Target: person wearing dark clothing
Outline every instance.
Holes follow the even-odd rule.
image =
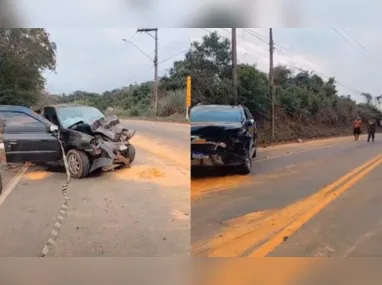
[[[371,139],[373,143],[375,139],[376,125],[374,120],[369,120],[368,125],[368,138],[367,142],[370,142],[370,138]]]

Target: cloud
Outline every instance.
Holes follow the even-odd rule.
[[[347,29],[348,33],[354,38],[352,44],[350,44],[330,28],[306,28],[302,29],[274,29],[274,39],[275,43],[274,64],[283,64],[293,68],[297,71],[301,69],[315,72],[324,78],[335,77],[338,83],[338,89],[341,94],[351,94],[353,98],[359,101],[363,100],[359,92],[369,92],[375,96],[382,94],[382,84],[379,73],[379,68],[382,64],[382,55],[380,51],[382,47],[382,40],[378,35],[378,29]],[[242,29],[237,29],[238,59],[239,63],[257,64],[258,68],[263,71],[268,72],[269,68],[269,49],[268,45],[269,29],[251,29],[247,32]],[[204,29],[195,29],[192,36],[192,40],[199,40],[209,32]],[[222,36],[231,38],[229,29],[206,29],[210,31],[216,30]],[[355,48],[357,41],[366,48],[367,54]]]
[[[152,80],[154,72],[153,63],[131,44],[122,41],[123,37],[128,39],[136,33],[137,28],[84,28],[70,29],[48,28],[51,38],[57,45],[57,65],[56,74],[46,72],[47,90],[52,93],[67,93],[82,90],[92,92],[101,92],[129,85],[134,82]],[[173,61],[183,58],[190,44],[187,29],[159,29],[158,35],[159,41],[159,75],[162,76],[172,65]],[[154,40],[146,34],[137,34],[133,40],[134,44],[154,59]]]

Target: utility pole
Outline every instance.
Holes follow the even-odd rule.
[[[274,47],[273,34],[273,30],[271,27],[269,30],[269,45],[270,59],[269,76],[271,101],[272,111],[272,141],[274,141],[275,137],[275,106],[274,83],[274,75],[273,71],[274,71],[273,63]]]
[[[131,100],[133,96],[133,86],[134,85],[130,84],[129,89],[129,96]]]
[[[234,104],[238,104],[238,89],[237,91],[238,84],[237,79],[238,81],[237,74],[237,47],[236,32],[236,28],[232,28],[232,68],[233,84],[233,88]]]
[[[147,29],[138,29],[137,32],[143,32],[147,33],[152,37],[154,38],[155,42],[155,56],[153,61],[155,70],[154,73],[154,108],[155,114],[157,114],[158,94],[158,28],[149,28]],[[153,36],[148,32],[155,32],[155,35]]]

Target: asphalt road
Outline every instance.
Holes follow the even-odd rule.
[[[247,256],[254,257],[363,257],[382,256],[382,206],[381,177],[382,165],[382,142],[378,136],[375,143],[367,143],[364,136],[357,143],[350,138],[343,138],[274,147],[259,150],[259,154],[253,165],[253,172],[250,176],[221,175],[215,172],[205,175],[193,176],[191,189],[192,197],[191,208],[192,215],[191,230],[193,254],[202,256],[229,257]]]
[[[137,135],[130,142],[135,145],[137,151],[136,158],[131,167],[103,173],[79,180],[72,180],[68,188],[69,203],[67,209],[62,206],[64,199],[61,190],[66,178],[64,172],[30,166],[17,183],[11,179],[15,171],[2,169],[8,185],[0,199],[0,257],[39,257],[46,245],[53,244],[45,256],[71,257],[105,257],[188,256],[190,251],[190,216],[189,167],[183,162],[189,159],[189,140],[183,135],[189,131],[188,125],[177,125],[173,127],[171,123],[160,123],[135,121],[131,124],[124,120],[127,127],[133,126],[137,131]],[[176,156],[170,155],[175,151]]]

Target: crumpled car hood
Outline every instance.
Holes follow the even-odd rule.
[[[109,116],[111,117],[107,117],[94,121],[90,126],[91,131],[95,134],[101,134],[107,137],[113,141],[118,141],[121,139],[121,135],[123,135],[128,139],[129,139],[134,136],[136,130],[130,131],[123,126],[120,122],[119,118],[116,116]]]

